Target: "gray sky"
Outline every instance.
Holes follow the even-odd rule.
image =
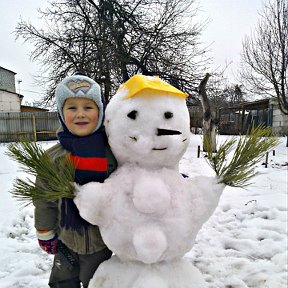
[[[201,41],[207,45],[210,44],[211,56],[214,57],[215,67],[219,66],[224,67],[226,63],[232,62],[227,71],[227,74],[231,82],[235,81],[235,74],[239,65],[239,54],[241,50],[241,45],[244,35],[249,35],[257,22],[258,12],[262,6],[262,0],[197,0],[200,10],[198,16],[204,19],[209,18],[210,20],[206,29],[203,33]],[[29,20],[34,25],[40,22],[37,11],[39,7],[45,8],[48,4],[46,0],[0,0],[0,40],[0,66],[16,72],[16,83],[17,93],[19,88],[17,80],[21,78],[20,93],[24,95],[24,102],[32,102],[37,96],[36,92],[43,93],[43,89],[36,86],[32,76],[37,74],[39,67],[36,63],[31,63],[28,55],[33,46],[23,43],[22,39],[15,41],[15,36],[13,32],[21,16],[25,21]]]
[[[199,14],[209,18],[210,20],[202,36],[202,40],[208,44],[212,43],[210,48],[212,57],[214,58],[214,66],[216,67],[220,66],[225,68],[226,64],[231,63],[228,67],[227,72],[228,77],[231,82],[236,81],[235,79],[240,62],[240,53],[242,49],[242,41],[245,35],[251,35],[251,33],[255,27],[259,18],[258,12],[263,8],[263,0],[197,0],[200,7],[200,12]]]
[[[0,47],[0,66],[10,70],[16,73],[16,91],[19,92],[17,80],[21,79],[22,81],[20,85],[20,92],[24,97],[23,101],[32,102],[38,95],[37,93],[27,92],[30,91],[43,93],[43,90],[35,85],[33,77],[38,71],[38,66],[34,63],[30,62],[28,54],[31,50],[31,45],[24,44],[22,39],[15,41],[15,36],[13,32],[20,18],[31,21],[33,23],[39,23],[37,10],[40,6],[45,7],[48,1],[40,0],[8,0],[10,1],[0,0],[0,40],[1,38]]]

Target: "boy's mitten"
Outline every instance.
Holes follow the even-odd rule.
[[[39,246],[46,252],[49,254],[56,254],[57,252],[57,248],[58,238],[52,230],[51,231],[41,230],[37,230],[36,234],[37,234]]]

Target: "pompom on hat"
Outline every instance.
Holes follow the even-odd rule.
[[[75,73],[74,75],[64,78],[57,86],[55,91],[55,95],[58,112],[62,120],[65,124],[63,113],[63,107],[66,99],[76,97],[86,98],[90,99],[94,101],[98,107],[99,111],[99,117],[97,126],[95,131],[99,129],[103,122],[104,113],[103,112],[104,108],[104,104],[101,95],[101,89],[99,85],[93,80],[82,73]]]

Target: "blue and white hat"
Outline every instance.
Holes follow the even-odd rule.
[[[66,99],[76,97],[88,98],[94,101],[98,107],[99,111],[99,116],[98,123],[95,129],[95,131],[101,127],[103,120],[104,114],[103,109],[104,111],[104,106],[101,95],[101,89],[98,83],[86,76],[82,75],[72,75],[74,76],[69,76],[63,79],[57,86],[55,91],[55,95],[58,112],[63,122],[65,123],[63,113],[63,107]]]

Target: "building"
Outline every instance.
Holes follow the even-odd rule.
[[[0,66],[0,112],[20,112],[21,110],[21,104],[23,97],[23,96],[18,93],[16,93],[15,82],[15,77],[16,73]]]
[[[240,103],[236,105],[219,109],[218,113],[220,122],[220,134],[235,135],[240,134],[246,134],[247,130],[250,130],[253,125],[256,126],[262,124],[267,127],[272,127],[272,130],[275,135],[280,136],[288,135],[288,115],[283,114],[280,109],[276,98],[270,98],[268,99],[264,99],[252,102],[246,102]]]
[[[283,114],[279,107],[279,103],[278,103],[277,99],[273,98],[274,99],[270,99],[269,104],[271,106],[269,106],[272,111],[272,126],[273,132],[277,135],[284,135],[288,136],[288,115]]]
[[[59,126],[59,120],[56,112],[50,112],[46,109],[22,105],[21,104],[23,97],[21,94],[16,92],[15,83],[15,77],[16,73],[0,66],[0,142],[15,142],[24,139],[35,141],[57,140],[56,133],[55,133]]]

